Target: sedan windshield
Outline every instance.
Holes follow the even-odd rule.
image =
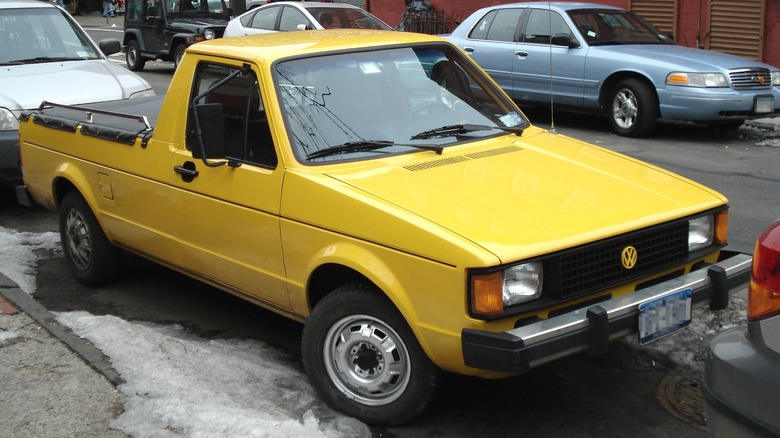
[[[583,37],[589,45],[641,44],[675,44],[668,36],[637,15],[629,11],[601,9],[599,10],[575,10],[569,11],[569,15]]]
[[[66,18],[61,10],[54,8],[17,9],[10,8],[0,10],[0,65],[6,65],[30,63],[57,62],[68,60],[94,59],[99,58],[98,51],[83,32],[73,26],[72,22]]]
[[[528,123],[509,100],[454,49],[443,46],[390,49],[324,56],[286,61],[276,65],[276,80],[296,157],[303,163],[329,162],[343,160],[367,159],[394,154],[415,152],[440,153],[444,147],[498,135],[520,135]]]

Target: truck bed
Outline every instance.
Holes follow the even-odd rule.
[[[75,105],[62,105],[52,102],[45,102],[36,110],[27,112],[22,115],[22,119],[26,119],[30,114],[35,114],[34,123],[48,127],[73,132],[80,126],[82,134],[127,144],[133,144],[138,136],[148,137],[153,130],[159,115],[164,96],[152,96],[133,100],[126,99]]]

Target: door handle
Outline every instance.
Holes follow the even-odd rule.
[[[474,52],[475,50],[474,48],[469,46],[466,46],[462,49],[466,52],[470,54]]]
[[[524,58],[528,56],[528,52],[522,51],[515,51],[515,55],[519,57]]]
[[[182,165],[178,165],[174,166],[174,171],[179,174],[184,182],[192,182],[199,174],[193,162],[187,161]]]

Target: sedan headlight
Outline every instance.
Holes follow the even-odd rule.
[[[207,41],[215,38],[216,36],[216,34],[214,30],[212,29],[207,29],[204,31],[204,35]]]
[[[726,77],[722,74],[718,73],[698,73],[672,72],[667,76],[666,81],[667,85],[698,87],[729,87]]]
[[[11,111],[6,108],[0,107],[0,130],[17,130],[19,126],[18,121],[15,115]]]
[[[771,73],[772,86],[780,86],[780,71],[775,71]]]
[[[523,303],[537,299],[541,296],[543,272],[542,263],[538,261],[511,266],[499,271],[488,274],[476,274],[471,277],[471,309],[473,313],[483,315],[496,315],[502,313],[506,307]]]

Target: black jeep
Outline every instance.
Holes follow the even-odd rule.
[[[222,37],[225,28],[232,15],[232,9],[227,7],[224,0],[126,0],[124,27],[124,44],[128,69],[135,71],[143,70],[146,60],[159,59],[173,62],[177,68],[186,47],[200,41]]]

